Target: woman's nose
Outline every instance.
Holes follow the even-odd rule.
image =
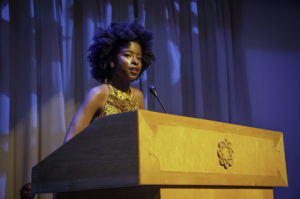
[[[139,64],[138,63],[137,58],[132,58],[131,63],[135,65]]]

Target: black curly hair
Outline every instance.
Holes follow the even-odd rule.
[[[142,52],[142,69],[140,75],[149,67],[154,59],[154,56],[152,50],[152,33],[145,30],[146,29],[135,20],[134,22],[130,23],[121,23],[113,22],[105,29],[100,27],[96,33],[93,38],[94,43],[89,47],[88,59],[91,69],[91,73],[94,78],[98,81],[102,83],[106,81],[110,82],[112,77],[111,71],[110,62],[115,59],[121,47],[128,47],[130,42],[137,42],[141,46]]]

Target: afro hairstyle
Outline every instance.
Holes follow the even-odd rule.
[[[115,59],[120,50],[121,47],[128,47],[130,42],[137,42],[141,46],[142,52],[142,69],[140,75],[149,67],[154,59],[154,56],[152,50],[152,33],[148,31],[141,25],[135,20],[134,22],[130,23],[123,23],[113,22],[105,29],[100,27],[96,33],[93,38],[93,44],[89,47],[88,54],[88,58],[89,64],[91,68],[91,73],[93,77],[98,81],[102,83],[106,82],[110,82],[112,77],[112,69],[110,66],[110,62]]]

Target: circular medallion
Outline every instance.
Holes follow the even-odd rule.
[[[225,169],[228,169],[231,165],[232,167],[233,161],[233,151],[231,147],[231,143],[226,140],[228,139],[224,138],[218,144],[218,148],[217,153],[219,158],[219,162],[222,167],[223,165]]]

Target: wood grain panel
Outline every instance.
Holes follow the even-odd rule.
[[[280,132],[260,129],[218,122],[172,115],[162,114],[146,111],[139,111],[139,128],[140,184],[166,184],[215,185],[272,186],[287,186],[287,178],[282,133]],[[233,165],[227,169],[219,165],[219,159],[217,155],[218,142],[225,138],[231,142],[232,148],[234,152]]]
[[[128,112],[128,113],[106,116],[96,121],[73,138],[35,166],[32,170],[32,190],[35,192],[63,192],[104,188],[109,187],[117,187],[138,185],[138,166],[137,119],[136,112]]]

